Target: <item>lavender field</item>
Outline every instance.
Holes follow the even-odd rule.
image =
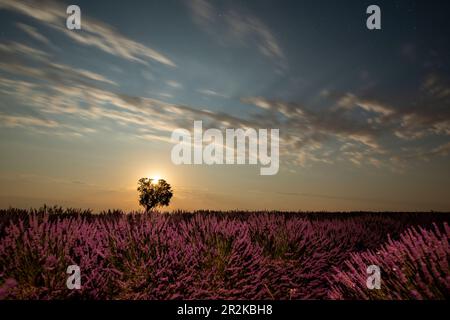
[[[93,214],[88,211],[52,208],[43,208],[38,210],[23,210],[9,209],[0,211],[0,299],[447,299],[450,293],[449,238],[448,214],[440,213],[288,213],[266,212],[207,212],[160,214],[123,213],[116,211]],[[68,265],[79,265],[81,272],[81,290],[69,290],[66,286],[67,275],[66,270]],[[381,270],[381,289],[369,290],[366,285],[367,265],[378,265]]]

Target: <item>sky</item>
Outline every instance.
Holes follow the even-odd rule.
[[[450,64],[450,36],[449,4],[445,1],[322,1],[267,1],[206,1],[79,1],[73,2],[0,0],[0,207],[38,207],[44,204],[100,210],[117,208],[127,210],[138,210],[137,179],[159,175],[172,185],[175,194],[168,209],[269,210],[339,210],[450,211]],[[194,121],[199,120],[208,128],[233,128],[280,129],[280,166],[277,175],[263,176],[256,165],[174,165],[171,159],[171,133],[178,128],[192,130]],[[381,30],[368,30],[366,8],[375,3],[381,8]],[[68,30],[66,9],[72,3],[81,8],[81,30]]]

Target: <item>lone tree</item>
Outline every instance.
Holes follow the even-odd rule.
[[[149,212],[150,210],[159,206],[168,206],[173,194],[171,187],[164,179],[158,179],[158,180],[147,178],[141,178],[138,182],[138,186],[137,190],[139,193],[139,204],[145,208],[146,212]]]

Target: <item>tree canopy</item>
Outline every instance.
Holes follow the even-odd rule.
[[[173,195],[171,187],[164,179],[159,179],[157,180],[149,178],[141,178],[138,182],[138,186],[137,190],[139,193],[139,204],[144,207],[147,212],[157,207],[168,206]]]

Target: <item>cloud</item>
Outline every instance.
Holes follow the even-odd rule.
[[[181,105],[176,105],[145,97],[133,96],[100,88],[96,83],[106,81],[99,75],[78,69],[66,72],[70,67],[45,60],[38,66],[13,63],[0,65],[0,71],[11,73],[11,79],[0,78],[0,91],[9,97],[14,99],[21,105],[28,106],[42,115],[46,115],[52,117],[57,116],[67,122],[76,121],[85,121],[96,122],[105,120],[114,122],[122,126],[128,131],[136,131],[135,136],[140,136],[143,131],[141,129],[151,128],[157,133],[141,135],[145,139],[163,140],[161,136],[169,136],[172,131],[179,127],[192,127],[193,121],[200,119],[210,119],[206,121],[212,126],[223,126],[227,124],[242,125],[243,121],[228,115]],[[14,80],[18,75],[27,77],[21,80]],[[36,82],[29,81],[35,78]]]
[[[171,87],[174,88],[182,88],[183,86],[179,83],[175,81],[171,80],[167,81],[166,80],[166,84]]]
[[[401,118],[399,129],[396,130],[396,135],[401,138],[407,140],[415,140],[430,136],[438,135],[445,136],[450,136],[450,85],[448,79],[436,74],[430,74],[425,77],[422,86],[421,91],[419,96],[415,97],[414,102],[405,107],[396,109],[394,114],[389,119]]]
[[[279,64],[285,64],[285,57],[276,38],[270,30],[261,20],[254,16],[248,15],[244,15],[234,11],[232,11],[225,16],[230,29],[235,38],[236,38],[243,42],[248,40],[253,41],[256,46],[261,53],[277,62]]]
[[[32,127],[36,126],[41,127],[54,128],[58,126],[58,122],[51,120],[41,119],[36,117],[28,116],[19,116],[0,114],[0,122],[3,126],[10,127]]]
[[[450,85],[440,76],[436,74],[431,74],[426,76],[420,89],[416,92],[411,93],[411,102],[402,102],[405,104],[395,106],[391,104],[372,99],[368,99],[349,93],[342,95],[330,94],[326,95],[337,100],[337,107],[350,112],[359,110],[367,112],[366,118],[368,123],[374,124],[375,123],[382,125],[399,139],[412,141],[435,135],[450,136]]]
[[[437,99],[441,100],[445,99],[448,103],[449,102],[450,94],[450,85],[443,80],[439,75],[432,73],[434,74],[429,74],[426,78],[423,84],[423,90],[427,92],[430,96],[432,96]]]
[[[7,44],[3,43],[0,43],[0,52],[3,62],[9,57],[11,61],[14,56],[18,54],[25,56],[31,57],[35,60],[45,60],[50,56],[46,52],[17,42],[11,42]]]
[[[228,98],[229,97],[225,95],[217,92],[213,90],[207,89],[200,89],[196,91],[204,95],[208,96],[212,96],[224,98]]]
[[[289,103],[282,101],[270,100],[259,97],[242,98],[242,103],[252,104],[264,110],[267,114],[264,118],[268,119],[272,118],[272,125],[278,125],[287,130],[291,140],[297,140],[298,147],[303,143],[316,142],[320,142],[329,138],[334,138],[338,140],[345,141],[349,140],[363,144],[377,152],[381,152],[381,148],[375,139],[380,130],[374,125],[369,125],[365,122],[352,117],[346,114],[344,110],[337,108],[330,108],[327,110],[318,110],[296,103]],[[290,134],[293,132],[298,134]]]
[[[409,161],[428,158],[432,156],[447,156],[449,148],[447,144],[427,149],[425,144],[423,150],[414,153],[395,147],[390,147],[383,141],[391,140],[402,118],[385,122],[368,122],[366,118],[353,114],[353,108],[342,108],[339,104],[340,99],[336,98],[335,107],[331,106],[327,110],[318,109],[298,103],[287,102],[256,97],[243,98],[241,102],[255,106],[259,112],[243,117],[196,107],[169,103],[156,99],[128,95],[85,84],[74,79],[69,83],[55,82],[50,86],[39,83],[32,83],[22,80],[0,79],[0,90],[5,92],[22,104],[30,106],[44,118],[56,116],[62,121],[58,126],[68,128],[70,120],[87,121],[91,127],[100,128],[99,121],[111,121],[117,124],[116,132],[122,130],[131,137],[158,142],[170,142],[169,138],[173,130],[179,128],[192,129],[194,120],[203,120],[204,128],[253,128],[280,129],[280,152],[284,163],[296,166],[307,166],[316,163],[332,164],[337,162],[350,163],[356,166],[362,166],[402,168]],[[26,125],[26,123],[50,128],[56,123],[34,120],[23,120],[3,117],[3,123]],[[370,108],[368,117],[386,116],[391,117],[395,114],[400,114],[394,107]],[[393,114],[385,110],[396,110]],[[363,107],[355,107],[365,111]]]
[[[81,136],[97,132],[89,128],[112,128],[111,123],[115,124],[114,130],[123,132],[131,137],[154,141],[167,142],[173,130],[179,128],[192,128],[194,120],[203,120],[204,128],[247,128],[280,129],[280,153],[284,162],[296,166],[305,166],[317,163],[331,164],[339,162],[350,163],[356,166],[370,166],[378,168],[390,166],[403,167],[405,162],[437,156],[447,156],[448,146],[444,144],[439,147],[424,144],[418,152],[400,148],[392,142],[408,147],[409,140],[432,136],[449,137],[450,119],[446,80],[438,75],[428,76],[421,87],[421,95],[411,105],[395,106],[380,99],[369,98],[352,93],[338,94],[328,92],[324,94],[318,93],[318,98],[325,106],[310,105],[262,97],[246,97],[241,99],[242,103],[254,106],[241,115],[209,110],[203,107],[174,104],[146,97],[121,93],[116,83],[97,73],[56,62],[48,53],[14,42],[0,45],[1,64],[0,71],[6,76],[0,79],[0,91],[2,95],[32,109],[32,113],[24,115],[2,113],[1,123],[5,126],[30,128],[40,133],[53,132],[58,135]],[[210,89],[199,89],[199,93],[210,96],[224,96]],[[174,88],[182,86],[178,82],[170,80],[165,83]],[[86,123],[88,126],[75,126],[71,123]]]
[[[327,98],[328,108],[320,108],[294,103],[257,97],[242,98],[242,102],[256,107],[262,112],[258,118],[265,120],[266,125],[279,127],[285,147],[294,155],[292,162],[302,166],[312,162],[322,162],[333,163],[339,161],[348,161],[358,166],[366,164],[378,167],[389,166],[396,170],[396,166],[404,167],[406,162],[428,159],[432,156],[448,156],[448,147],[447,143],[435,149],[426,141],[421,142],[422,148],[419,152],[410,153],[399,148],[398,145],[408,146],[409,140],[417,140],[428,136],[435,137],[450,137],[450,115],[448,111],[449,104],[441,100],[446,98],[446,88],[441,82],[437,83],[433,79],[433,89],[426,93],[424,97],[418,97],[415,101],[426,102],[426,107],[413,104],[408,106],[394,107],[393,105],[372,99],[365,98],[349,93],[344,95],[330,94],[320,97]]]
[[[379,102],[373,100],[363,99],[358,97],[353,94],[347,94],[340,98],[338,102],[338,106],[348,109],[351,109],[357,107],[369,112],[380,114],[384,116],[388,116],[396,112],[390,106],[384,105]]]
[[[16,75],[20,75],[35,78],[39,80],[44,80],[52,82],[76,82],[95,81],[110,84],[116,86],[115,82],[101,75],[88,70],[81,69],[58,63],[52,60],[49,54],[37,49],[16,42],[12,42],[7,44],[0,44],[0,53],[3,63],[0,63],[0,70]]]
[[[204,128],[271,128],[280,129],[280,152],[284,161],[289,164],[304,166],[316,163],[348,162],[358,166],[369,165],[377,168],[388,166],[404,167],[404,163],[416,159],[447,155],[445,145],[439,149],[425,148],[411,156],[411,152],[398,150],[387,143],[395,140],[403,144],[412,139],[419,139],[429,135],[449,136],[449,113],[442,105],[446,106],[445,81],[439,78],[425,79],[423,87],[423,98],[416,101],[427,102],[427,109],[415,105],[397,107],[379,100],[362,97],[352,93],[318,95],[330,104],[324,109],[300,103],[256,97],[241,98],[241,102],[256,107],[257,113],[246,113],[242,116],[195,107],[168,103],[157,99],[129,95],[102,88],[99,84],[116,84],[103,76],[87,70],[75,68],[55,62],[45,53],[33,48],[16,43],[0,44],[0,50],[5,62],[0,64],[0,70],[11,75],[10,79],[0,78],[0,91],[23,105],[29,106],[38,111],[42,118],[23,119],[3,117],[2,124],[7,125],[38,127],[42,130],[48,129],[56,123],[38,120],[48,117],[62,117],[59,127],[76,135],[84,135],[83,129],[69,128],[70,121],[88,121],[94,128],[99,121],[114,122],[132,136],[147,140],[165,142],[175,128],[192,128],[193,120],[204,120]],[[219,96],[214,90],[203,89],[197,91],[206,95]],[[25,78],[16,81],[17,75]]]
[[[253,45],[260,53],[273,61],[279,69],[286,69],[287,63],[285,55],[275,36],[268,26],[259,18],[249,13],[242,10],[230,9],[220,10],[213,6],[210,1],[202,0],[185,1],[190,10],[193,21],[218,41],[223,44],[231,44],[243,46]]]
[[[210,1],[202,0],[194,0],[190,1],[185,1],[191,11],[193,20],[198,24],[202,26],[208,25],[214,23],[215,19],[217,15],[216,10]]]
[[[48,45],[50,42],[47,37],[46,37],[37,31],[37,29],[31,26],[21,23],[16,23],[17,27],[36,40]]]
[[[450,142],[443,144],[433,149],[431,153],[434,155],[445,156],[449,155],[450,153]]]
[[[83,16],[82,21],[82,31],[76,32],[67,29],[64,22],[67,17],[66,8],[61,4],[54,1],[41,1],[33,0],[27,1],[5,0],[0,0],[0,9],[10,10],[32,18],[62,33],[73,40],[81,44],[94,47],[108,53],[125,59],[131,61],[147,64],[149,59],[168,66],[175,67],[175,63],[166,56],[151,48],[145,45],[130,39],[122,35],[112,27],[104,23],[88,17]]]

